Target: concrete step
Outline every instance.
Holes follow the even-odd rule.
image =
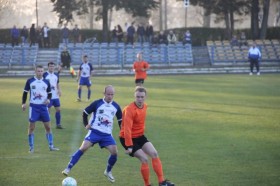
[[[57,49],[41,49],[40,51],[39,49],[37,56],[37,61],[36,59],[37,64],[45,65],[46,64],[50,61],[52,61],[56,63],[57,63],[58,51]]]

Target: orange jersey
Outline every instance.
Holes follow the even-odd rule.
[[[147,75],[146,71],[149,67],[149,64],[145,61],[136,61],[135,63],[134,61],[133,68],[135,72],[135,79],[146,79]],[[144,68],[144,72],[143,70]]]
[[[134,102],[130,104],[123,109],[122,123],[121,127],[120,136],[121,137],[125,139],[125,145],[128,146],[133,146],[132,138],[136,138],[141,136],[144,135],[145,126],[145,122],[147,106],[148,105],[144,104],[143,108],[139,108]]]

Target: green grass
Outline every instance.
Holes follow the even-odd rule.
[[[236,75],[199,75],[165,76],[151,76],[144,82],[148,90],[148,110],[146,134],[158,151],[162,161],[166,178],[170,179],[179,186],[192,185],[199,186],[250,185],[280,185],[280,74],[265,74],[260,76]],[[7,186],[19,185],[23,186],[60,185],[64,178],[61,172],[66,166],[72,153],[79,147],[86,133],[83,127],[81,114],[83,109],[90,103],[83,102],[79,103],[75,102],[77,85],[73,78],[61,78],[62,95],[61,99],[62,107],[62,124],[67,129],[61,130],[53,129],[55,145],[62,150],[55,152],[49,152],[42,124],[37,122],[35,132],[35,154],[29,154],[27,141],[28,111],[22,112],[21,107],[21,97],[26,78],[0,78],[0,115],[1,119],[0,136],[0,185]],[[107,186],[111,185],[103,175],[108,155],[107,151],[96,146],[88,151],[80,160],[73,169],[70,175],[75,178],[80,186],[94,185],[99,186]],[[115,100],[120,104],[122,108],[133,100],[134,81],[132,76],[118,77],[93,77],[92,99],[100,98],[105,85],[111,84],[115,86],[116,90]],[[118,161],[112,172],[116,179],[115,186],[143,186],[139,168],[139,161],[124,154],[124,150],[117,139],[119,153]],[[150,165],[152,185],[157,185],[156,177]],[[115,124],[114,135],[117,138],[119,129]],[[52,124],[54,120],[54,110],[52,110]],[[86,92],[83,88],[83,98],[85,99]]]

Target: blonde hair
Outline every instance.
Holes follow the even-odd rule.
[[[135,91],[136,92],[145,92],[143,93],[147,94],[147,92],[146,88],[145,88],[141,86],[136,86]]]

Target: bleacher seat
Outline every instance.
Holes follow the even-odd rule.
[[[248,44],[248,46],[232,46],[228,45],[225,41],[223,41],[223,45],[219,45],[220,41],[214,41],[213,44],[209,41],[207,41],[208,50],[210,58],[212,63],[229,63],[244,62],[248,60],[248,53],[249,47],[253,45],[254,40],[247,40]],[[278,50],[280,47],[280,44],[276,44],[280,41],[276,40],[255,40],[257,47],[259,47],[261,51],[262,55],[262,61],[271,62],[280,62],[279,58],[280,48],[279,51]]]
[[[152,64],[161,64],[170,62],[173,63],[187,63],[192,64],[193,60],[192,55],[192,50],[191,45],[184,45],[180,42],[175,45],[157,45],[152,46],[146,42],[142,44],[137,42],[133,45],[126,45],[122,42],[123,43],[97,43],[93,42],[91,43],[76,43],[76,46],[72,43],[68,45],[68,49],[70,53],[72,61],[72,64],[80,64],[83,55],[87,54],[90,62],[98,66],[107,65],[131,65],[136,59],[136,54],[141,51],[143,52],[143,58],[147,61]],[[0,60],[1,64],[32,64],[36,63],[38,52],[38,45],[30,47],[28,46],[20,47],[22,46],[15,47],[11,47],[11,45],[0,45]],[[60,43],[58,48],[56,57],[57,63],[60,63],[60,55],[64,48],[64,44]]]

